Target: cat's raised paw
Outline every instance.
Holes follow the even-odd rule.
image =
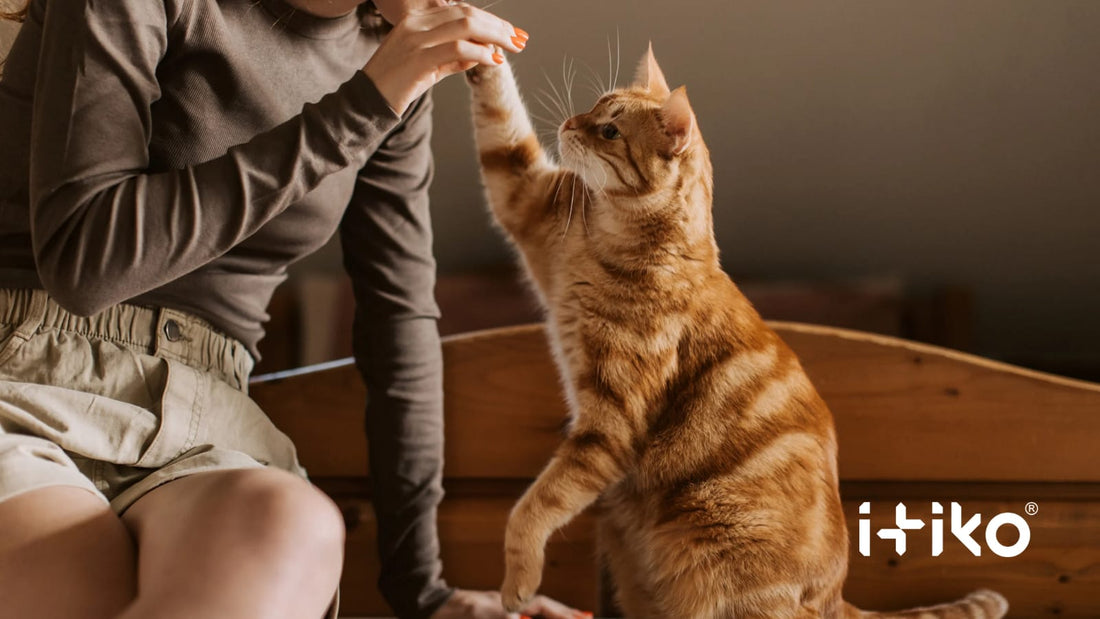
[[[509,572],[506,576],[501,589],[501,594],[502,602],[506,610],[510,612],[518,612],[528,604],[534,597],[537,590],[540,579],[536,576],[535,578],[515,578]],[[521,582],[527,580],[531,582]]]
[[[517,613],[526,606],[533,597],[533,595],[529,595],[525,597],[521,597],[518,593],[507,594],[503,589],[501,593],[503,606],[510,613]]]
[[[479,64],[465,71],[465,75],[468,82],[472,84],[480,84],[484,76],[485,71],[491,70],[491,68],[481,64]]]

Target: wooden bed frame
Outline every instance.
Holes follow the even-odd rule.
[[[1100,386],[1010,366],[940,348],[865,333],[793,323],[771,323],[797,354],[836,418],[840,447],[841,488],[851,535],[851,565],[845,598],[866,609],[894,609],[954,599],[977,587],[992,587],[1009,597],[1012,617],[1100,617]],[[560,440],[566,414],[557,375],[540,324],[457,335],[444,340],[446,412],[445,485],[448,493],[438,515],[446,579],[455,586],[496,589],[502,577],[502,534],[510,506],[541,469]],[[367,449],[362,429],[365,391],[350,359],[258,378],[251,385],[252,396],[298,445],[300,458],[317,484],[341,505],[349,528],[342,590],[344,615],[387,615],[391,613],[376,591],[377,567],[372,513],[366,488]],[[595,560],[592,518],[585,513],[550,540],[542,591],[580,608],[615,614]],[[890,542],[873,536],[870,557],[857,553],[859,504],[871,501],[871,531],[893,526],[896,504],[905,503],[909,517],[931,522],[931,502],[961,502],[964,521],[979,512],[983,520],[974,537],[984,549],[976,558],[947,532],[942,556],[932,558],[930,525],[908,535],[908,553],[898,557]],[[990,552],[983,533],[988,520],[1002,511],[1018,514],[1028,522],[1032,541],[1020,556],[1005,559]],[[998,539],[1008,546],[1017,540],[1013,527],[1005,526]]]

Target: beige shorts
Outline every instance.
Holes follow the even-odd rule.
[[[242,343],[217,332],[207,322],[184,312],[119,304],[91,317],[76,316],[59,307],[43,290],[0,290],[0,501],[45,486],[66,485],[84,488],[101,497],[119,515],[150,490],[169,481],[203,471],[273,466],[305,476],[291,442],[247,395],[247,381],[254,361]]]
[[[247,395],[247,383],[254,361],[242,343],[222,334],[198,317],[179,311],[119,304],[89,318],[73,315],[56,304],[43,290],[0,290],[0,501],[37,488],[61,485],[81,487],[100,497],[119,515],[150,490],[175,479],[206,471],[272,466],[306,477],[292,443]],[[326,616],[336,618],[339,592]]]

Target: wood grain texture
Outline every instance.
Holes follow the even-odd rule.
[[[1100,481],[1100,385],[1038,373],[931,346],[851,331],[790,323],[772,323],[797,354],[837,420],[841,479],[912,481]],[[534,478],[559,442],[566,413],[560,386],[541,327],[535,325],[479,332],[445,339],[446,476],[461,478]],[[316,476],[363,475],[366,467],[366,447],[361,427],[365,392],[351,364],[296,377],[253,383],[253,397],[299,446],[303,464]]]
[[[774,326],[797,354],[835,416],[840,446],[840,472],[843,479],[887,480],[1100,481],[1100,385],[1040,373],[937,347],[858,332],[790,323],[778,323]]]

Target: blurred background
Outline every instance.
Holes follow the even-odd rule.
[[[627,84],[649,40],[672,87],[685,83],[713,161],[716,175],[715,224],[725,268],[768,317],[840,325],[942,344],[1013,363],[1072,376],[1100,379],[1100,6],[1095,0],[833,0],[530,1],[490,0],[491,9],[531,33],[529,48],[514,61],[532,112],[561,121],[535,101],[551,80],[561,91],[563,63],[573,62],[578,71],[572,90],[577,112],[595,101],[593,82],[618,73],[618,85]],[[466,85],[451,78],[435,89],[437,171],[432,194],[445,333],[539,319],[514,273],[510,251],[489,222],[477,174]],[[346,355],[350,300],[335,243],[296,265],[272,307],[273,320],[260,371]]]

